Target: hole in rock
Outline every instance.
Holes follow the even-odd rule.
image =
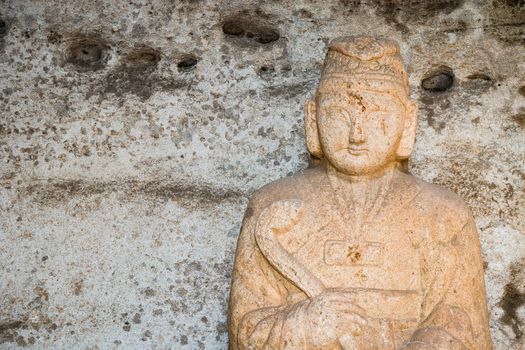
[[[466,76],[468,80],[462,83],[462,87],[469,89],[473,92],[482,92],[491,87],[495,82],[493,78],[487,74],[483,73],[476,73]]]
[[[181,61],[177,63],[177,67],[180,72],[186,72],[191,70],[194,69],[198,62],[198,60],[195,56],[191,55],[187,55],[189,56],[184,57]]]
[[[160,59],[160,53],[152,48],[141,48],[135,50],[125,57],[124,62],[126,66],[137,67],[151,67],[156,66]]]
[[[518,91],[521,95],[525,97],[525,85],[523,86],[521,86],[518,90]]]
[[[453,86],[454,81],[455,77],[452,69],[447,66],[441,65],[430,70],[425,74],[422,80],[421,84],[422,88],[428,91],[441,92],[448,90]]]
[[[467,75],[467,79],[474,80],[479,80],[490,81],[492,82],[493,80],[489,75],[482,73],[475,73],[468,76]]]
[[[275,70],[273,66],[263,66],[261,67],[260,68],[260,72],[263,73],[274,72]]]
[[[253,18],[246,19],[244,18],[250,16],[246,14],[242,14],[240,19],[239,17],[225,21],[222,26],[223,33],[227,34],[229,36],[248,39],[260,44],[268,44],[279,40],[280,36],[279,32],[266,23],[253,20]]]
[[[74,65],[81,70],[97,70],[103,68],[107,57],[106,56],[107,47],[103,43],[88,39],[84,39],[73,43],[70,46],[67,53],[67,57],[66,61]]]
[[[8,27],[6,22],[4,20],[0,19],[0,37],[2,37],[6,35],[8,31]]]
[[[255,41],[259,43],[266,44],[273,42],[278,40],[280,36],[279,35],[276,31],[270,28],[262,28],[255,36]]]
[[[520,113],[512,116],[511,118],[517,123],[521,126],[519,127],[525,128],[525,111],[524,113]]]
[[[244,29],[242,24],[236,21],[232,20],[224,23],[222,27],[223,32],[228,35],[239,36],[243,35],[244,33]]]

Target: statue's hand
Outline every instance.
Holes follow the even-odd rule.
[[[307,328],[306,333],[313,348],[319,349],[336,348],[341,348],[346,350],[355,349],[365,350],[366,349],[375,349],[376,341],[380,336],[372,323],[367,319],[366,312],[360,307],[352,303],[349,294],[343,291],[327,291],[312,299],[305,308],[304,313],[304,323]]]
[[[463,341],[455,337],[442,327],[433,325],[435,326],[424,327],[416,329],[412,335],[410,341],[405,344],[402,350],[436,350],[440,349],[455,350],[468,350]]]

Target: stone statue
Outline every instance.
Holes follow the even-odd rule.
[[[365,37],[342,37],[330,42],[315,99],[305,103],[305,126],[309,153],[320,160],[319,165],[265,186],[254,194],[247,209],[238,243],[229,304],[230,349],[415,349],[420,350],[491,349],[481,253],[475,223],[467,206],[451,192],[424,182],[406,173],[401,164],[407,160],[413,148],[417,123],[417,103],[408,99],[408,79],[396,42]]]

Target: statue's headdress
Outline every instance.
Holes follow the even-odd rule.
[[[371,90],[386,91],[393,93],[398,94],[400,90],[404,92],[405,96],[408,95],[408,80],[406,71],[400,53],[398,44],[392,41],[363,36],[356,37],[340,37],[330,42],[321,75],[320,88],[326,83],[335,79],[344,81],[358,89],[362,88]]]

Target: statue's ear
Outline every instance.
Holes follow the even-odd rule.
[[[409,158],[414,146],[417,126],[418,124],[418,106],[416,101],[409,101],[407,109],[407,113],[405,121],[405,125],[400,143],[397,152],[397,159],[400,160],[407,159]]]
[[[305,118],[304,116],[306,138],[307,148],[311,155],[318,158],[322,158],[322,151],[319,136],[317,122],[316,104],[315,101],[307,100],[304,105],[304,110]]]

